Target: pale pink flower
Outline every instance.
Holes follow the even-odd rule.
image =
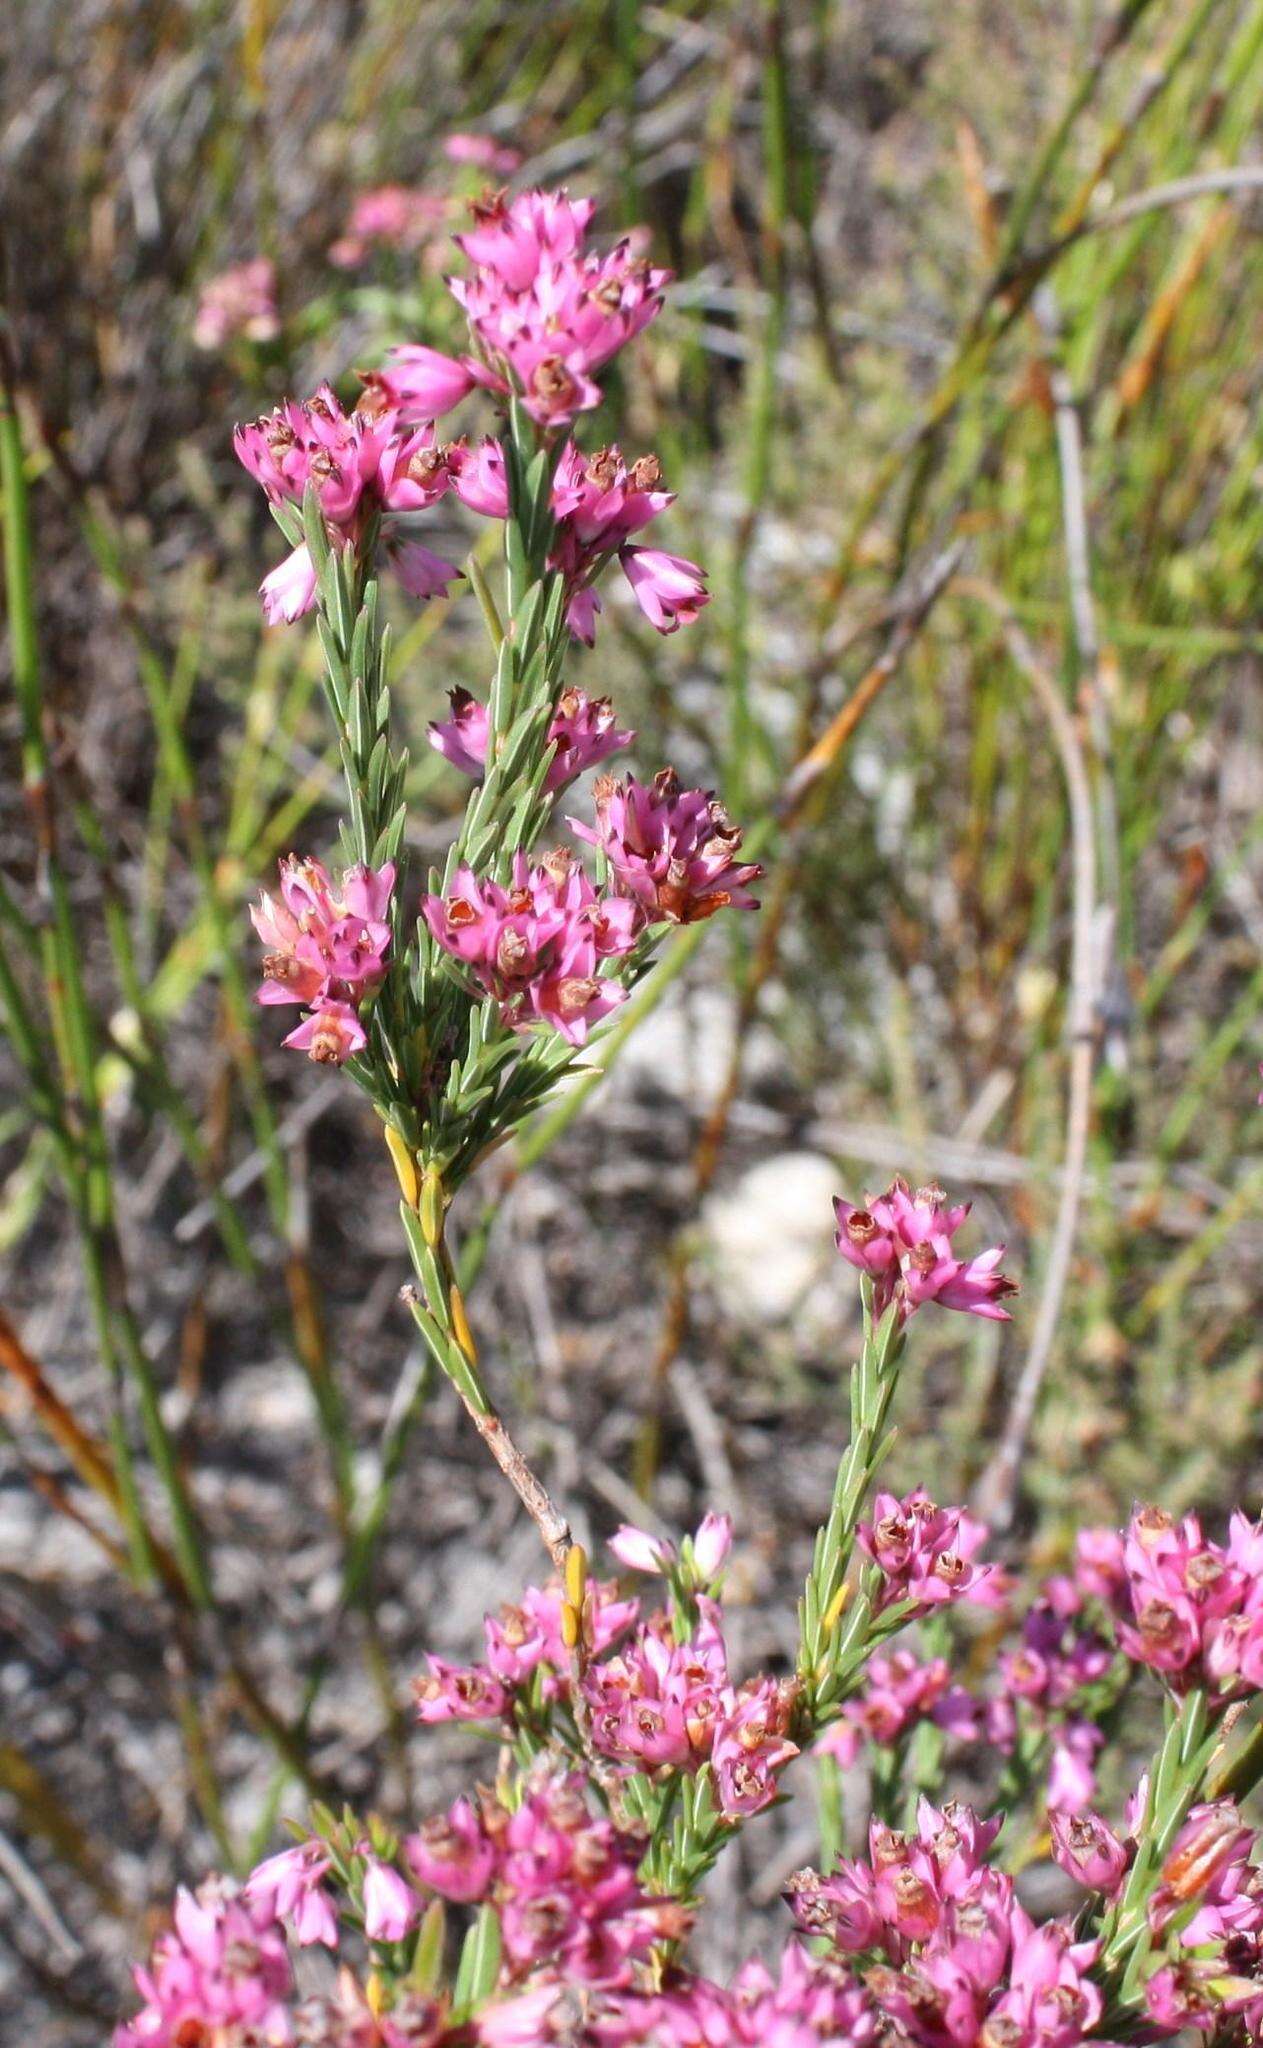
[[[419,1908],[416,1896],[398,1871],[390,1864],[369,1854],[366,1858],[363,1882],[363,1904],[365,1931],[371,1941],[394,1942],[404,1939],[418,1918]]]
[[[230,268],[207,281],[202,288],[193,325],[193,339],[198,347],[210,351],[222,349],[227,342],[239,336],[258,344],[275,339],[282,330],[276,303],[276,275],[272,260],[261,256]]]
[[[443,142],[443,154],[452,162],[476,167],[498,176],[511,176],[521,163],[521,153],[509,146],[497,143],[492,137],[465,131],[457,131],[448,135]]]

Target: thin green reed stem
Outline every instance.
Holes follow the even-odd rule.
[[[748,381],[744,513],[734,538],[729,599],[730,608],[729,663],[730,718],[724,788],[727,801],[738,816],[745,807],[748,768],[756,736],[750,700],[750,605],[748,565],[770,484],[776,415],[777,366],[785,328],[787,271],[785,239],[790,213],[790,151],[789,88],[782,0],[765,0],[765,46],[761,94],[763,143],[762,274],[766,305],[760,342]]]
[[[127,1296],[114,1204],[112,1177],[97,1088],[95,1034],[83,979],[68,887],[57,849],[44,720],[35,606],[31,530],[23,450],[8,384],[0,392],[0,485],[4,507],[4,560],[14,681],[21,716],[23,785],[36,841],[39,879],[51,913],[40,940],[51,1015],[61,1018],[60,1040],[68,1063],[66,1082],[75,1094],[73,1122],[82,1130],[83,1170],[68,1186],[80,1226],[88,1285],[98,1332],[106,1337],[106,1361],[116,1376],[120,1365],[133,1379],[145,1439],[168,1500],[174,1546],[192,1601],[201,1608],[215,1607],[203,1543],[161,1411],[155,1382]],[[125,1492],[136,1496],[130,1465],[119,1476]],[[120,1426],[116,1443],[126,1448]]]
[[[234,1039],[233,1048],[255,1141],[265,1161],[264,1181],[274,1228],[284,1238],[288,1227],[289,1188],[276,1134],[276,1122],[262,1077],[252,1038],[252,1013],[248,988],[239,963],[236,936],[213,860],[206,843],[197,806],[197,778],[172,700],[167,670],[134,615],[126,573],[115,536],[100,512],[87,507],[83,517],[84,532],[104,579],[120,598],[136,650],[138,671],[146,694],[161,757],[184,830],[190,859],[216,946],[220,978]]]

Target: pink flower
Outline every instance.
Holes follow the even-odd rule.
[[[454,409],[478,384],[477,366],[466,359],[455,359],[422,343],[398,346],[389,353],[389,370],[381,375],[383,387],[403,418],[422,421],[439,417]]]
[[[1131,1658],[1159,1672],[1175,1692],[1202,1685],[1222,1704],[1263,1688],[1263,1527],[1236,1512],[1230,1520],[1227,1544],[1219,1545],[1204,1536],[1199,1519],[1191,1514],[1180,1523],[1156,1508],[1137,1508],[1124,1537],[1106,1541],[1098,1531],[1092,1535],[1091,1554],[1100,1561],[1086,1567],[1090,1583],[1111,1608],[1120,1645]],[[1085,1577],[1084,1550],[1080,1544],[1080,1578]]]
[[[722,907],[755,908],[747,886],[763,872],[757,863],[738,864],[742,836],[711,791],[682,790],[674,770],[663,769],[648,786],[629,776],[624,783],[600,776],[594,786],[595,829],[571,819],[572,830],[604,852],[618,892],[638,903],[651,920],[685,924],[705,919]]]
[[[114,2033],[115,2048],[185,2048],[189,2042],[250,2038],[264,2044],[287,2043],[292,2039],[287,2007],[293,1981],[283,1933],[266,1899],[250,1899],[225,1880],[211,1880],[195,1894],[182,1889],[176,1895],[173,1930],[157,1939],[149,1968],[135,1971],[135,1980],[143,2002],[141,2013]]]
[[[940,1509],[923,1491],[915,1491],[901,1500],[886,1492],[876,1494],[873,1522],[861,1522],[856,1533],[860,1546],[880,1569],[884,1580],[875,1598],[874,1612],[907,1602],[915,1613],[961,1598],[985,1606],[996,1606],[1004,1597],[1004,1583],[995,1566],[973,1564],[973,1557],[987,1539],[988,1529],[964,1508]]]
[[[289,856],[280,862],[280,900],[265,894],[250,916],[265,947],[264,980],[256,998],[264,1005],[302,1004],[309,1013],[284,1042],[295,1049],[306,1050],[313,1059],[339,1064],[368,1043],[358,1010],[377,992],[385,976],[392,935],[388,917],[396,870],[390,862],[377,871],[358,866],[345,871],[337,888],[321,862]]]
[[[511,147],[496,143],[492,137],[459,130],[447,136],[443,143],[443,153],[454,163],[471,165],[499,176],[510,176],[521,164],[521,154]]]
[[[659,550],[628,546],[620,556],[625,572],[641,610],[659,632],[666,634],[694,621],[709,599],[701,570],[690,561]]]
[[[293,550],[261,583],[260,591],[265,619],[268,624],[291,623],[308,612],[314,606],[318,586],[315,568],[309,551],[304,544]]]
[[[403,1878],[390,1864],[370,1855],[366,1859],[363,1883],[363,1906],[366,1935],[373,1941],[395,1942],[404,1939],[418,1918],[418,1905],[416,1896]]]
[[[586,770],[632,742],[635,732],[618,729],[609,698],[591,699],[577,689],[567,688],[562,694],[547,734],[554,750],[544,787],[551,792],[561,791]],[[462,772],[480,778],[484,772],[488,739],[488,709],[462,688],[449,692],[452,715],[448,721],[431,723],[429,730],[430,744]]]
[[[866,1668],[867,1683],[861,1696],[844,1704],[841,1720],[818,1740],[815,1751],[836,1756],[845,1766],[855,1760],[865,1738],[880,1747],[891,1747],[925,1719],[964,1739],[973,1739],[979,1733],[980,1709],[965,1691],[952,1686],[948,1664],[942,1657],[922,1664],[908,1651],[896,1651],[886,1656],[873,1656]]]
[[[497,1719],[505,1713],[509,1704],[509,1693],[492,1673],[478,1666],[461,1667],[432,1656],[428,1660],[430,1667],[428,1675],[413,1682],[418,1718],[425,1723],[454,1720],[483,1721]]]
[[[460,572],[414,543],[407,521],[438,501],[453,481],[445,450],[436,445],[432,422],[405,427],[382,380],[369,375],[356,408],[347,414],[327,384],[302,405],[289,399],[272,414],[234,430],[234,451],[273,504],[302,504],[308,487],[314,488],[332,545],[356,550],[380,524],[383,551],[413,595],[433,595]],[[296,619],[315,602],[317,579],[306,547],[298,547],[261,586],[268,622]]]
[[[317,1943],[333,1948],[338,1944],[338,1919],[335,1905],[323,1882],[332,1867],[332,1859],[323,1842],[311,1838],[262,1862],[251,1874],[243,1886],[243,1898],[264,1907],[276,1919],[290,1923],[295,1940],[302,1946]]]
[[[652,1575],[659,1575],[668,1571],[676,1563],[678,1555],[675,1545],[667,1539],[654,1536],[649,1532],[624,1523],[609,1540],[609,1548],[620,1563],[630,1570]]]
[[[473,229],[455,238],[473,268],[448,283],[470,323],[478,353],[463,360],[468,378],[503,393],[516,389],[531,415],[544,426],[560,426],[601,400],[593,374],[658,314],[669,273],[648,266],[625,239],[603,254],[584,248],[593,202],[572,202],[564,192],[527,191],[511,199],[500,193],[473,204]],[[405,407],[423,406],[413,417],[434,417],[432,385],[420,400],[409,399],[398,385]],[[385,380],[394,385],[398,356],[389,356]],[[454,393],[458,382],[453,369],[441,374],[431,366],[428,375],[449,375]]]
[[[201,292],[192,330],[194,343],[204,350],[221,350],[229,340],[239,336],[257,344],[275,339],[282,330],[276,304],[275,267],[267,257],[258,257],[224,271],[206,282]]]
[[[548,1023],[572,1044],[583,1045],[589,1030],[627,997],[624,986],[598,972],[601,963],[631,950],[640,922],[633,906],[616,898],[599,898],[581,869],[562,851],[539,866],[529,866],[524,854],[515,855],[511,890],[489,880],[479,881],[466,866],[456,870],[446,897],[428,896],[421,910],[435,942],[470,971],[482,989],[498,1002],[503,1022],[514,1029],[525,1030],[538,1021]]]
[[[708,1512],[692,1537],[685,1540],[684,1555],[688,1578],[693,1585],[705,1589],[719,1576],[727,1559],[732,1543],[732,1525],[729,1516]],[[609,1548],[626,1568],[652,1575],[671,1575],[680,1562],[680,1553],[671,1541],[624,1523],[610,1540]]]
[[[644,612],[664,634],[693,619],[708,600],[701,569],[679,558],[630,545],[630,536],[646,527],[674,502],[674,494],[661,488],[662,469],[655,455],[646,455],[629,465],[616,445],[586,456],[572,440],[563,448],[554,473],[551,502],[555,528],[547,565],[565,579],[568,623],[575,636],[591,646],[600,602],[593,585],[611,561],[618,558]],[[488,439],[474,449],[456,445],[449,453],[456,494],[475,513],[503,519],[509,514],[509,495],[503,447]],[[393,391],[402,391],[402,382],[393,368],[389,376]]]
[[[797,1690],[795,1683],[764,1678],[746,1683],[715,1728],[711,1754],[720,1811],[729,1816],[748,1816],[771,1804],[777,1794],[777,1774],[798,1752],[797,1745],[788,1738]]]
[[[1129,1849],[1097,1814],[1090,1812],[1069,1813],[1053,1810],[1049,1815],[1054,1861],[1080,1885],[1111,1897],[1116,1893],[1130,1862]]]
[[[707,1511],[692,1538],[692,1562],[696,1579],[704,1585],[714,1581],[722,1571],[731,1549],[733,1531],[731,1519],[728,1515]]]
[[[997,1271],[1005,1248],[996,1247],[967,1263],[954,1257],[951,1241],[969,1213],[969,1203],[946,1208],[941,1190],[926,1187],[913,1195],[903,1179],[896,1179],[884,1195],[859,1208],[838,1199],[834,1203],[838,1224],[836,1244],[843,1257],[874,1280],[874,1312],[879,1318],[895,1299],[904,1319],[928,1301],[991,1319],[1009,1320],[1009,1311],[1000,1305],[1003,1298],[1016,1292],[1016,1285]]]
[[[976,2048],[976,2044],[1020,2043],[1025,2048],[1075,2048],[1100,2020],[1103,2000],[1089,1973],[1098,1953],[1095,1942],[1077,1942],[1069,1924],[1053,1920],[1037,1926],[1016,1899],[1012,1879],[984,1861],[1001,1821],[983,1822],[967,1808],[951,1805],[939,1811],[923,1800],[918,1807],[916,1834],[899,1834],[874,1821],[867,1859],[844,1859],[829,1877],[804,1871],[791,1881],[790,1902],[803,1932],[830,1940],[842,1955],[884,1951],[889,1963],[864,1970],[865,1985],[888,2025],[922,2048]]]
[[[419,1831],[405,1839],[403,1849],[405,1858],[418,1884],[455,1903],[472,1903],[488,1895],[497,1860],[496,1850],[471,1802],[463,1798],[456,1801],[445,1816],[437,1816],[423,1824]]]
[[[745,1963],[728,1988],[681,1970],[673,1971],[661,1992],[617,1996],[602,2017],[598,2035],[607,2048],[734,2048],[870,2048],[881,2038],[879,2012],[863,1984],[835,1964],[812,1956],[798,1942],[790,1942],[783,1951],[775,1976],[761,1961]]]

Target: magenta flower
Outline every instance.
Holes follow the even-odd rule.
[[[432,422],[404,427],[380,380],[369,377],[356,409],[347,414],[327,384],[302,405],[290,399],[270,415],[234,430],[234,447],[239,459],[260,484],[271,502],[301,504],[308,486],[314,486],[332,544],[348,549],[361,546],[370,527],[380,527],[384,553],[412,595],[435,595],[460,573],[411,539],[411,520],[442,497],[452,482],[446,451],[436,445]],[[294,619],[313,606],[316,593],[315,572],[305,545],[301,545],[260,586],[268,623]]]
[[[906,1182],[897,1178],[881,1198],[868,1198],[867,1207],[856,1207],[838,1198],[834,1205],[838,1223],[836,1243],[844,1258],[870,1276],[874,1284],[874,1313],[879,1318],[895,1299],[905,1319],[927,1302],[936,1301],[945,1307],[998,1320],[1011,1319],[1002,1299],[1017,1292],[1016,1284],[998,1271],[1005,1247],[994,1247],[968,1263],[953,1256],[952,1239],[969,1213],[970,1204],[945,1206],[945,1198],[938,1188],[925,1188],[912,1195]]]
[[[224,1879],[209,1881],[195,1893],[180,1889],[175,1900],[173,1931],[158,1937],[148,1969],[136,1969],[135,1980],[143,2002],[139,2015],[115,2031],[114,2048],[186,2048],[190,2042],[251,2039],[265,2044],[292,2040],[287,2003],[294,1982],[283,1933],[266,1899],[250,1899]]]
[[[734,2048],[870,2048],[884,2037],[877,2007],[861,1982],[832,1963],[812,1956],[800,1943],[792,1942],[785,1946],[775,1975],[759,1960],[744,1965],[728,1988],[686,1972],[674,1971],[661,1992],[617,1997],[602,2018],[599,2037],[606,2048]]]
[[[464,1720],[483,1721],[499,1719],[508,1712],[514,1692],[540,1673],[543,1698],[556,1699],[561,1688],[558,1674],[568,1671],[571,1656],[563,1637],[563,1591],[556,1582],[543,1588],[527,1587],[519,1605],[506,1604],[484,1621],[485,1663],[461,1668],[430,1656],[430,1675],[413,1683],[419,1718],[424,1721]],[[585,1641],[594,1655],[598,1655],[638,1620],[639,1606],[635,1600],[620,1598],[614,1582],[588,1581],[583,1620]]]
[[[266,950],[263,964],[264,980],[256,999],[264,1005],[302,1004],[309,1013],[283,1043],[322,1061],[339,1064],[366,1045],[368,1039],[357,1014],[385,979],[392,930],[387,919],[396,873],[390,862],[377,871],[360,866],[346,870],[337,889],[328,872],[319,861],[289,856],[280,862],[280,900],[265,894],[250,916]]]
[[[207,281],[202,288],[191,334],[197,347],[210,351],[222,349],[227,342],[239,336],[258,344],[275,339],[282,330],[276,302],[276,280],[274,264],[266,257],[258,257],[228,269]]]
[[[1012,1878],[984,1861],[1002,1821],[983,1822],[970,1809],[952,1804],[940,1810],[921,1800],[915,1834],[901,1834],[873,1822],[868,1859],[844,1859],[827,1878],[808,1870],[791,1880],[790,1901],[803,1932],[827,1938],[842,1956],[876,1950],[889,1960],[864,1972],[864,1983],[887,2024],[920,2048],[968,2048],[1013,2043],[1015,2048],[1076,2048],[1101,2017],[1103,2000],[1089,1973],[1098,1953],[1094,1941],[1076,1942],[1071,1925],[1056,1920],[1036,1926],[1016,1898]]]
[[[1124,1537],[1109,1539],[1101,1532],[1091,1532],[1087,1552],[1080,1548],[1080,1576],[1111,1608],[1120,1645],[1131,1658],[1156,1670],[1177,1693],[1200,1685],[1222,1704],[1263,1689],[1263,1527],[1238,1512],[1231,1517],[1226,1546],[1205,1538],[1197,1515],[1188,1515],[1180,1523],[1156,1508],[1137,1508]]]
[[[973,1559],[988,1537],[987,1527],[963,1508],[941,1509],[921,1490],[900,1499],[884,1491],[876,1495],[873,1521],[860,1523],[856,1534],[861,1547],[879,1568],[884,1578],[874,1602],[874,1612],[909,1601],[914,1612],[924,1612],[935,1606],[962,1599],[992,1608],[1002,1603],[1007,1589],[1002,1572],[994,1565],[975,1565]]]
[[[468,969],[481,988],[498,1002],[503,1023],[518,1031],[544,1021],[574,1045],[583,1045],[589,1030],[627,997],[624,986],[598,972],[601,962],[627,953],[635,942],[640,921],[634,906],[617,898],[599,898],[581,869],[564,852],[533,868],[521,853],[515,856],[512,888],[476,878],[465,866],[456,871],[447,897],[428,896],[421,909],[435,942]]]
[[[747,886],[763,872],[757,863],[739,864],[742,836],[712,792],[681,789],[674,769],[663,769],[648,786],[629,776],[624,783],[603,776],[594,784],[595,828],[569,820],[576,835],[598,847],[607,859],[617,891],[639,904],[650,920],[686,924],[700,921],[724,907],[756,908]]]
[[[497,1861],[496,1850],[471,1802],[463,1798],[457,1800],[447,1814],[433,1817],[403,1843],[403,1853],[415,1879],[423,1887],[454,1903],[470,1904],[488,1895]]]
[[[726,1562],[732,1543],[732,1525],[730,1517],[707,1511],[693,1536],[685,1539],[684,1552],[688,1580],[704,1589],[720,1575]],[[671,1541],[624,1523],[609,1541],[610,1550],[626,1568],[652,1575],[671,1575],[680,1563],[680,1553]]]
[[[560,698],[547,735],[554,749],[544,786],[551,792],[561,792],[583,772],[631,744],[635,732],[618,728],[609,698],[591,699],[577,689],[567,688]],[[448,693],[452,715],[448,721],[430,723],[430,744],[460,771],[480,779],[485,769],[489,724],[487,707],[460,687]]]
[[[601,393],[593,375],[660,312],[669,273],[646,264],[626,239],[604,253],[585,249],[593,202],[572,202],[564,192],[529,191],[510,199],[501,193],[473,204],[474,228],[455,238],[472,267],[468,275],[449,280],[450,289],[467,316],[478,353],[458,360],[450,373],[454,404],[477,382],[502,393],[519,392],[529,413],[543,426],[558,427],[599,403]],[[408,389],[414,367],[392,355],[388,360],[387,381],[410,417],[433,417],[440,373],[433,363],[426,365],[424,383]]]
[[[653,521],[674,502],[674,494],[661,488],[661,468],[656,456],[647,455],[628,465],[615,445],[588,457],[571,440],[563,449],[554,474],[551,507],[556,529],[547,565],[566,580],[568,622],[574,636],[592,646],[600,603],[594,584],[610,562],[617,557],[646,616],[664,634],[693,619],[708,600],[703,571],[694,563],[632,545],[629,537]],[[456,494],[476,514],[503,519],[509,515],[509,495],[503,447],[495,440],[485,440],[473,449],[456,443],[449,452]],[[393,366],[388,380],[392,393],[400,394],[405,384]]]

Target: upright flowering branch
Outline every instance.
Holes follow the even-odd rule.
[[[329,385],[236,433],[237,454],[262,486],[292,552],[261,586],[268,619],[288,621],[314,609],[347,789],[341,880],[313,860],[284,862],[278,899],[265,899],[254,919],[266,949],[261,1001],[302,1007],[288,1044],[348,1071],[375,1103],[401,1187],[403,1226],[416,1278],[407,1300],[428,1344],[560,1566],[569,1551],[569,1528],[511,1440],[489,1397],[446,1240],[447,1209],[474,1165],[546,1099],[596,1028],[623,1002],[670,926],[748,903],[755,867],[735,861],[741,838],[706,791],[682,792],[669,771],[652,786],[602,784],[596,830],[578,827],[603,853],[599,883],[567,848],[537,851],[562,788],[635,736],[617,729],[610,708],[566,686],[565,661],[573,640],[592,642],[602,574],[617,560],[648,619],[664,633],[695,616],[707,599],[701,570],[631,538],[670,506],[655,457],[627,465],[615,449],[585,455],[571,431],[602,396],[596,373],[660,311],[665,279],[623,241],[604,251],[588,246],[592,204],[555,193],[480,202],[471,233],[457,238],[470,270],[450,283],[470,322],[471,353],[452,359],[422,343],[395,351],[348,410]],[[462,695],[431,739],[475,783],[443,868],[431,876],[415,924],[403,919],[406,760],[390,736],[389,644],[379,621],[377,574],[389,568],[413,597],[443,592],[457,573],[421,540],[428,510],[447,494],[503,525],[504,590],[499,604],[471,560],[470,572],[492,637],[494,669],[487,703]],[[481,390],[503,406],[502,431],[477,445],[438,440],[434,418]]]

